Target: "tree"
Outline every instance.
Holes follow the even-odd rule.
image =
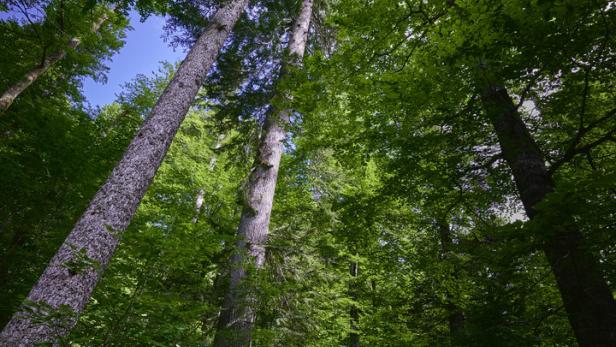
[[[285,48],[297,21],[301,0],[259,0],[250,6],[221,51],[176,136],[105,271],[71,334],[54,342],[83,345],[156,345],[207,346],[215,344],[270,346],[548,346],[611,345],[609,312],[616,281],[615,118],[616,42],[610,30],[616,19],[616,7],[591,0],[534,1],[356,0],[314,1],[302,63]],[[75,76],[96,70],[97,53],[72,64],[71,51],[64,61],[25,91],[0,120],[0,275],[0,301],[5,318],[12,313],[136,132],[176,70],[170,65],[153,78],[138,75],[115,102],[96,111],[82,109]],[[136,2],[141,13],[167,12],[166,32],[171,43],[191,47],[215,10],[215,1],[145,1]],[[14,27],[3,21],[6,53],[0,56],[0,84],[21,74],[7,67],[6,61],[25,70],[40,52],[26,52],[29,25]],[[592,304],[579,309],[561,293],[563,286],[584,300],[588,286],[601,295],[603,306]],[[65,266],[77,276],[100,265],[75,249],[75,257]],[[51,314],[42,321],[60,323],[65,310],[29,305]],[[570,273],[564,267],[583,279],[566,283]],[[112,43],[105,38],[98,52]],[[264,141],[274,132],[276,141]]]
[[[204,105],[197,104],[188,114],[123,238],[122,243],[92,296],[91,303],[87,307],[69,338],[70,343],[85,345],[123,345],[154,344],[200,346],[211,345],[213,330],[218,311],[216,277],[218,261],[225,256],[224,241],[231,239],[239,216],[234,197],[245,167],[230,164],[231,154],[217,150],[217,145],[225,146],[229,140],[220,141],[218,130],[213,121],[212,112],[204,109]],[[140,99],[163,91],[146,88],[130,94]],[[202,196],[200,211],[195,214],[195,196]],[[146,81],[156,81],[160,76],[146,77]],[[230,139],[238,134],[229,134],[225,138]],[[216,165],[211,165],[213,158],[217,158]]]
[[[569,216],[564,215],[565,220],[555,225],[543,224],[549,231],[542,246],[556,278],[571,325],[581,346],[606,346],[616,344],[616,302],[611,291],[601,273],[596,260],[585,244],[584,237]],[[527,215],[532,220],[539,217],[541,213],[536,207],[556,188],[546,168],[544,156],[520,118],[513,102],[504,87],[497,85],[487,85],[482,92],[482,99],[487,115],[493,123],[504,157],[510,167]]]
[[[146,191],[172,140],[196,95],[203,79],[214,62],[218,53],[246,5],[247,0],[236,0],[227,4],[214,15],[211,22],[190,51],[149,116],[129,146],[122,159],[114,169],[107,181],[101,188],[54,257],[28,296],[23,308],[16,313],[4,329],[0,338],[8,343],[33,344],[39,342],[55,342],[67,334],[76,322],[76,317],[84,308],[103,270],[109,262],[122,234]]]
[[[9,14],[0,22],[1,68],[0,89],[11,83],[49,52],[63,45],[65,37],[84,32],[80,51],[70,51],[64,59],[23,93],[13,106],[0,117],[0,158],[2,165],[0,216],[2,222],[0,244],[0,326],[4,327],[66,236],[89,201],[122,154],[140,123],[140,116],[124,110],[108,123],[96,118],[96,111],[83,106],[84,97],[80,91],[81,79],[87,75],[97,79],[103,79],[105,67],[101,61],[119,49],[127,21],[119,13],[110,18],[97,34],[87,33],[92,20],[99,14],[101,9],[97,7],[88,12],[84,11],[83,4],[70,1],[61,2],[37,1],[20,2],[10,1]]]
[[[593,188],[572,190],[569,175],[590,170],[598,174],[610,166],[605,162],[598,168],[593,160],[600,154],[591,155],[586,165],[579,165],[587,149],[606,156],[613,140],[613,98],[605,98],[613,59],[609,51],[615,42],[606,30],[615,17],[611,7],[592,2],[580,3],[539,4],[526,1],[471,4],[467,2],[409,2],[377,1],[367,7],[348,2],[340,4],[336,23],[341,36],[336,54],[329,64],[343,72],[314,72],[311,81],[325,75],[327,92],[316,92],[332,104],[342,103],[340,114],[354,114],[364,124],[353,144],[364,143],[392,159],[396,190],[410,192],[423,170],[448,180],[432,180],[426,189],[436,191],[450,184],[463,196],[475,190],[484,191],[482,200],[492,198],[495,205],[519,197],[532,221],[524,224],[525,238],[516,241],[530,255],[543,248],[554,270],[557,284],[579,343],[585,345],[613,345],[613,294],[602,275],[611,267],[598,261],[611,246],[597,236],[614,228],[577,217],[581,208],[573,208],[571,197],[578,194],[603,205],[601,196]],[[569,257],[587,265],[577,267],[553,253],[568,248]],[[528,200],[531,189],[545,197],[534,212],[529,209],[539,202]],[[602,304],[582,301],[591,297],[580,292],[582,286],[596,294]],[[579,279],[580,287],[559,279],[559,275]],[[559,172],[563,162],[572,164],[565,172]],[[520,182],[532,172],[536,174],[520,187]],[[433,153],[444,153],[444,166],[440,161]],[[603,192],[608,195],[611,187],[604,184]],[[550,312],[560,311],[558,302]],[[396,18],[384,24],[379,19]],[[578,28],[571,23],[586,23]],[[488,131],[494,124],[496,132]]]
[[[1,143],[2,178],[0,186],[2,230],[0,256],[0,324],[3,328],[25,297],[90,200],[122,154],[141,122],[140,116],[120,107],[114,108],[114,112],[103,111],[95,121],[87,112],[67,101],[64,94],[55,94],[44,98],[37,98],[16,104],[2,125],[11,124]]]
[[[220,315],[216,337],[214,342],[214,346],[246,346],[251,344],[251,336],[256,314],[253,301],[254,297],[242,287],[246,277],[246,272],[249,267],[262,268],[265,261],[265,247],[268,237],[269,223],[285,136],[285,127],[288,123],[292,111],[287,109],[275,110],[267,114],[256,158],[245,189],[244,205],[237,233],[238,237],[233,255],[230,260],[229,288],[225,296]],[[289,39],[287,60],[284,69],[299,65],[304,54],[312,12],[313,0],[303,0]]]
[[[83,40],[80,36],[74,36],[69,39],[67,43],[56,51],[51,53],[47,53],[48,47],[43,47],[43,56],[39,65],[29,69],[21,79],[11,85],[4,91],[0,97],[0,113],[4,113],[12,104],[17,97],[41,76],[54,66],[65,58],[68,50],[76,50],[81,44]],[[43,26],[36,23],[32,23],[28,14],[24,10],[24,14],[28,19],[33,30],[40,36],[39,30],[52,30],[49,25],[44,25],[53,20],[56,15],[59,17],[59,31],[63,34],[72,31],[65,27],[64,23],[68,22],[69,10],[75,11],[75,8],[80,11],[81,7],[70,4],[68,6],[73,8],[68,10],[63,2],[60,6],[53,3],[47,5],[48,18],[44,19]],[[96,35],[103,26],[109,19],[111,10],[103,6],[96,9],[96,16],[89,29],[90,33]],[[121,9],[121,5],[117,5],[113,11],[116,15]],[[53,42],[43,44],[52,45]],[[37,26],[40,26],[37,31]]]

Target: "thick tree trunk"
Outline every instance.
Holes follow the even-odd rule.
[[[284,127],[289,121],[290,110],[282,110],[269,113],[266,119],[257,157],[246,188],[244,205],[237,233],[238,239],[235,246],[236,250],[230,261],[230,269],[229,288],[225,295],[218,323],[214,346],[219,347],[250,346],[252,342],[252,331],[256,315],[255,309],[254,296],[247,291],[244,285],[247,267],[261,268],[265,260],[265,245],[267,241],[270,217],[285,135]],[[290,52],[290,60],[287,64],[295,65],[300,64],[304,53],[312,11],[313,0],[303,0],[299,15],[294,25],[288,48]]]
[[[195,97],[203,80],[247,3],[247,0],[233,0],[215,14],[210,23],[190,51],[147,119],[129,146],[124,155],[56,254],[28,296],[23,309],[15,314],[0,336],[3,345],[20,345],[29,346],[48,341],[55,343],[69,332],[76,322],[78,314],[82,311],[103,271],[111,259],[122,233],[128,225],[132,217],[165,155],[171,142]]]
[[[554,230],[549,230],[549,237],[544,244],[543,248],[554,274],[572,327],[580,346],[616,346],[616,303],[606,282],[603,278],[597,262],[585,244],[581,232],[571,223],[566,227],[554,226]],[[511,169],[522,201],[529,218],[534,219],[538,214],[535,205],[544,199],[546,195],[554,190],[554,183],[548,172],[543,155],[527,129],[506,89],[501,86],[489,85],[482,92],[482,100],[486,111],[496,131],[503,155]]]
[[[67,50],[59,50],[46,57],[41,64],[28,71],[22,79],[7,89],[0,97],[0,112],[6,111],[12,104],[17,97],[47,71],[66,56]],[[91,32],[95,33],[99,31],[102,26],[107,20],[109,17],[109,13],[105,12],[97,21],[92,24],[91,28]],[[81,39],[78,37],[72,37],[67,44],[67,48],[72,49],[76,49],[81,43]]]
[[[450,336],[452,343],[461,334],[464,328],[465,320],[464,312],[451,300],[451,293],[446,289],[446,298],[447,302],[445,303],[448,316],[448,321]],[[449,252],[451,252],[453,244],[451,237],[450,228],[449,224],[442,221],[438,223],[440,243],[441,243],[441,253],[443,260],[447,261]],[[454,280],[457,280],[457,269],[454,262],[454,267],[452,275]]]
[[[359,328],[359,308],[353,303],[350,308],[350,326],[349,343],[350,347],[360,347],[360,336],[358,332]],[[357,301],[358,295],[356,288],[356,279],[358,276],[359,267],[357,262],[351,262],[350,267],[351,282],[349,284],[349,292],[350,296],[353,301]]]

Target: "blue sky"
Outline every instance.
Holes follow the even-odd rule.
[[[120,91],[123,84],[131,80],[138,74],[147,74],[158,69],[160,61],[166,60],[172,62],[182,59],[186,54],[181,48],[174,51],[162,38],[165,21],[163,17],[153,16],[141,24],[138,13],[131,12],[130,19],[133,30],[128,31],[124,47],[104,64],[111,68],[107,74],[108,81],[104,84],[94,81],[90,78],[84,79],[83,92],[91,106],[101,106],[113,102]]]

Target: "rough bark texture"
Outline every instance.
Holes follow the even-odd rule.
[[[571,324],[579,344],[583,347],[592,346],[616,346],[616,303],[610,290],[600,271],[596,260],[585,245],[581,232],[571,222],[569,227],[556,227],[549,231],[550,238],[542,246],[554,274]],[[482,91],[482,100],[486,111],[496,131],[503,155],[511,169],[522,201],[529,218],[534,218],[539,214],[535,207],[546,195],[554,190],[554,184],[545,165],[544,157],[520,117],[515,106],[506,89],[501,86],[490,85]]]
[[[163,93],[149,116],[129,146],[123,157],[92,201],[31,291],[21,312],[16,313],[0,335],[0,345],[19,345],[28,346],[47,341],[55,343],[74,326],[78,314],[82,311],[103,271],[109,262],[124,231],[153,178],[172,140],[194,99],[203,80],[246,4],[248,0],[233,0],[215,14],[210,24],[199,38],[179,68],[175,76]],[[45,308],[51,309],[50,313],[41,312]],[[57,317],[61,313],[67,313],[66,317]],[[35,312],[29,312],[27,305]],[[42,314],[43,322],[38,319]]]
[[[66,50],[60,50],[51,54],[44,59],[42,63],[29,71],[25,75],[22,79],[7,89],[0,98],[0,112],[3,112],[7,110],[18,96],[31,85],[41,76],[54,65],[66,57]],[[102,26],[110,16],[106,11],[97,21],[92,24],[91,31],[94,33],[98,32]],[[70,49],[76,49],[81,43],[81,39],[78,37],[74,37],[69,40],[67,47]]]
[[[358,332],[359,328],[359,311],[358,307],[353,303],[350,308],[350,326],[349,343],[350,347],[360,347],[360,336]],[[358,299],[358,296],[356,288],[356,278],[358,277],[358,273],[359,267],[357,262],[352,262],[350,265],[350,273],[352,280],[349,284],[349,293],[352,300],[355,301]]]
[[[244,205],[237,233],[238,239],[235,246],[236,250],[230,261],[229,288],[226,292],[218,322],[214,345],[218,347],[248,346],[252,345],[252,331],[256,315],[254,302],[255,298],[243,286],[247,267],[262,268],[265,258],[265,245],[267,241],[270,217],[285,135],[285,126],[289,118],[290,110],[282,110],[269,113],[264,125],[264,129],[260,142],[258,154],[246,188]],[[295,65],[300,64],[304,53],[312,11],[313,0],[303,0],[299,15],[294,25],[288,48],[290,52],[290,60],[286,64]]]

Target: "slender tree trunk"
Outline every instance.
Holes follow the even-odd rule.
[[[196,224],[199,218],[204,200],[204,195],[205,193],[203,189],[200,189],[197,194],[196,200],[195,203],[195,214],[191,220],[192,224]]]
[[[199,216],[201,212],[204,201],[205,192],[202,188],[198,192],[195,203],[195,214],[191,220],[192,224],[196,224],[198,222]],[[213,153],[210,159],[209,163],[208,168],[210,172],[215,168],[217,160],[217,154]],[[217,137],[217,138],[214,150],[218,150],[221,146],[221,144],[224,139],[224,135],[222,134]]]
[[[269,113],[266,119],[255,164],[249,178],[245,193],[245,200],[237,233],[238,237],[235,247],[236,249],[230,260],[229,290],[226,292],[218,322],[214,345],[218,347],[250,346],[252,342],[252,331],[256,315],[254,302],[255,298],[243,288],[246,276],[246,267],[253,267],[258,269],[263,266],[265,258],[265,245],[267,241],[269,224],[277,178],[280,163],[285,132],[284,126],[288,123],[291,110],[282,110]],[[304,53],[312,11],[313,0],[303,0],[299,15],[294,25],[288,48],[290,52],[291,61],[286,64],[296,65],[300,64]]]
[[[83,310],[103,271],[109,262],[123,233],[163,159],[171,142],[195,97],[202,82],[248,1],[244,0],[232,0],[215,14],[210,23],[192,48],[158,101],[151,113],[129,146],[123,157],[92,201],[29,294],[22,310],[16,313],[0,335],[0,340],[6,345],[19,345],[30,346],[42,342],[56,343],[74,327],[78,314]]]
[[[13,85],[8,88],[0,97],[0,112],[6,111],[12,104],[17,97],[55,64],[64,59],[67,53],[66,49],[61,49],[51,54],[45,58],[41,64],[28,71],[23,78]],[[90,30],[94,33],[98,32],[109,17],[109,13],[106,10],[97,21],[93,23]],[[72,49],[76,49],[81,43],[81,39],[78,37],[72,37],[67,44],[67,48]]]
[[[220,149],[225,138],[225,134],[220,134],[217,139],[216,143],[214,147],[214,153],[210,159],[210,162],[208,168],[211,172],[215,167],[217,162],[217,153],[216,151]]]
[[[543,248],[556,279],[570,322],[579,344],[583,347],[598,346],[616,346],[616,303],[610,290],[601,273],[597,262],[585,244],[580,230],[571,222],[553,226]],[[545,165],[544,156],[528,131],[506,89],[498,85],[488,85],[482,92],[482,100],[486,111],[495,129],[504,157],[512,171],[516,185],[527,214],[531,220],[538,215],[535,205],[543,200],[547,194],[554,191],[554,183]],[[572,219],[568,216],[563,216],[565,220]]]
[[[350,344],[349,342],[350,347],[360,347],[360,336],[358,332],[359,328],[359,310],[356,304],[352,304],[350,308],[350,332],[349,336]],[[357,301],[358,295],[356,288],[356,280],[358,276],[358,272],[359,268],[357,262],[351,262],[350,267],[351,282],[349,284],[349,292],[350,296],[353,301]]]
[[[450,333],[450,338],[453,344],[457,336],[459,336],[464,329],[465,319],[464,312],[455,304],[451,298],[451,293],[446,288],[446,303],[445,303],[448,314],[448,321]],[[449,224],[442,221],[438,223],[440,243],[441,243],[441,252],[443,260],[447,261],[449,252],[451,252],[453,244],[451,238],[450,228]],[[452,275],[454,280],[457,280],[457,268],[455,262]]]

